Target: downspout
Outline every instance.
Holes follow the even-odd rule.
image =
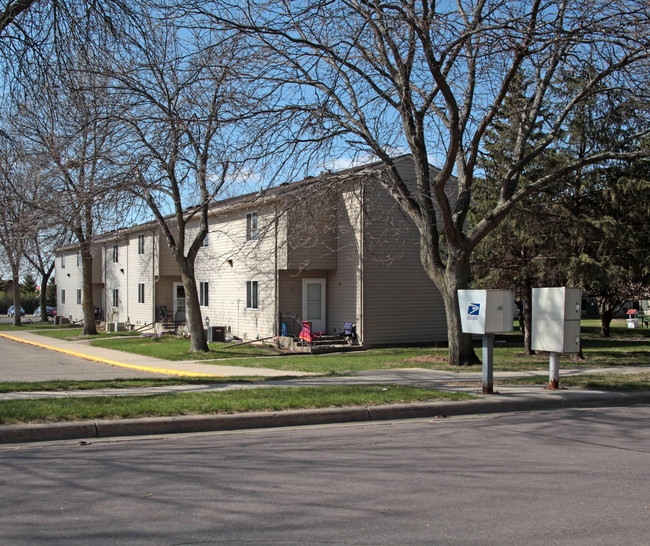
[[[365,218],[366,196],[366,185],[362,181],[361,190],[361,207],[359,216],[360,220],[359,262],[359,277],[360,297],[359,318],[360,326],[357,330],[357,335],[362,346],[365,333],[365,323],[364,304],[365,300],[364,295],[364,252],[365,230]]]
[[[130,307],[129,303],[130,301],[129,297],[130,287],[129,277],[130,273],[129,268],[129,258],[131,242],[131,238],[127,238],[126,257],[125,277],[126,283],[126,319],[125,323],[130,325]]]
[[[108,290],[107,285],[107,280],[106,257],[106,244],[102,244],[103,256],[103,296],[104,318],[104,323],[106,324],[108,319],[107,290]]]
[[[274,335],[279,335],[282,333],[279,329],[279,288],[278,255],[278,209],[277,204],[273,207],[275,212],[274,217],[275,228],[274,231],[274,302],[274,316],[273,327]]]
[[[157,279],[156,277],[156,264],[158,264],[158,268],[160,267],[158,261],[156,260],[157,248],[157,242],[155,230],[151,230],[152,238],[152,325],[155,325],[157,317],[156,314],[156,306],[157,302],[156,297],[156,284],[159,279],[159,274]]]

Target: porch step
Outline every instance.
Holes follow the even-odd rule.
[[[313,339],[312,346],[312,353],[321,353],[340,352],[362,350],[362,346],[356,344],[350,345],[345,338],[337,335],[322,335]]]
[[[332,345],[324,344],[316,345],[312,345],[311,354],[322,354],[340,352],[350,352],[359,351],[364,349],[364,347],[360,345],[350,345],[346,343]]]

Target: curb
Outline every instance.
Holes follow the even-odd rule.
[[[452,416],[582,408],[611,407],[650,404],[650,391],[633,393],[599,393],[595,392],[565,393],[552,397],[536,397],[510,396],[506,398],[492,398],[468,401],[403,404],[298,410],[275,412],[257,412],[221,415],[180,416],[29,425],[0,426],[0,443],[16,443],[145,435],[157,435],[283,427],[425,418],[441,418]]]

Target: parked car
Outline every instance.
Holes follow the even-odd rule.
[[[14,309],[14,305],[13,305],[11,306],[10,306],[7,313],[8,317],[13,317],[14,315],[15,310]],[[20,306],[20,311],[21,317],[24,316],[25,316],[25,312],[23,308],[21,307]]]
[[[48,318],[53,317],[57,315],[57,311],[56,307],[46,306],[46,318]],[[41,307],[39,306],[35,309],[34,314],[35,317],[40,317],[41,315]]]

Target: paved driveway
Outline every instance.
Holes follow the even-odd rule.
[[[0,337],[0,381],[29,381],[68,380],[104,380],[143,377],[162,377],[158,374],[119,367],[103,363],[90,361],[85,359],[14,341]]]

